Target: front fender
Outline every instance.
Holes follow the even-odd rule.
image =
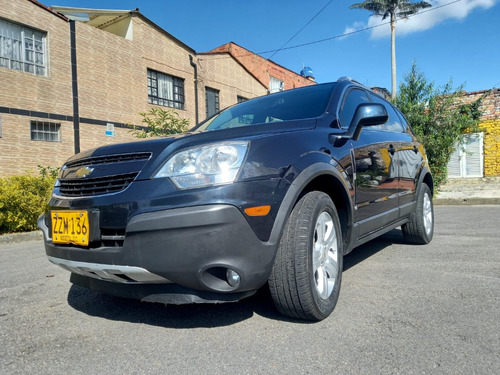
[[[350,192],[350,183],[342,170],[334,160],[330,158],[330,162],[320,161],[310,165],[292,177],[289,175],[294,173],[297,169],[291,168],[285,177],[286,180],[293,179],[283,199],[274,223],[269,242],[276,244],[280,241],[286,223],[296,203],[307,189],[310,184],[316,179],[325,176],[335,179],[336,183],[335,187],[343,189],[338,196],[344,201],[344,205],[347,210],[347,217],[349,222],[352,222],[353,201]],[[328,186],[322,191],[328,192]]]

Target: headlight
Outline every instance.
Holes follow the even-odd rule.
[[[240,141],[235,142],[225,142],[190,148],[179,152],[170,157],[153,178],[162,178],[166,177],[170,178],[179,189],[187,189],[222,184],[230,183],[234,181],[240,169],[246,154],[248,147],[248,142]]]

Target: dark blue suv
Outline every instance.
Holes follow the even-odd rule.
[[[288,316],[312,320],[323,320],[333,311],[338,298],[341,282],[343,256],[359,245],[401,225],[405,239],[416,244],[427,244],[433,237],[433,183],[422,144],[416,139],[404,117],[394,106],[376,93],[348,78],[332,83],[314,85],[257,98],[226,109],[185,134],[158,139],[106,146],[75,155],[63,165],[47,210],[38,223],[44,234],[46,252],[50,261],[70,271],[72,283],[116,296],[173,304],[230,302],[249,296],[267,283],[278,310]]]

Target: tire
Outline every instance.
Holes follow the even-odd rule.
[[[434,225],[434,215],[432,198],[432,194],[427,184],[422,183],[418,193],[416,209],[409,222],[403,225],[402,228],[403,236],[407,242],[415,244],[427,244],[433,239]]]
[[[282,236],[269,280],[270,291],[274,304],[281,313],[290,317],[316,321],[323,320],[331,314],[337,302],[340,290],[342,271],[342,237],[338,215],[335,206],[327,194],[317,191],[307,193],[301,198],[293,209],[285,228]]]

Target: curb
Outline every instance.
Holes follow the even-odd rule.
[[[35,241],[42,240],[43,236],[41,231],[32,231],[34,232],[14,233],[10,234],[0,235],[0,245],[23,242],[28,241]]]
[[[482,197],[471,197],[467,198],[435,198],[433,201],[434,205],[500,205],[500,198],[496,198],[492,197],[488,198]]]

